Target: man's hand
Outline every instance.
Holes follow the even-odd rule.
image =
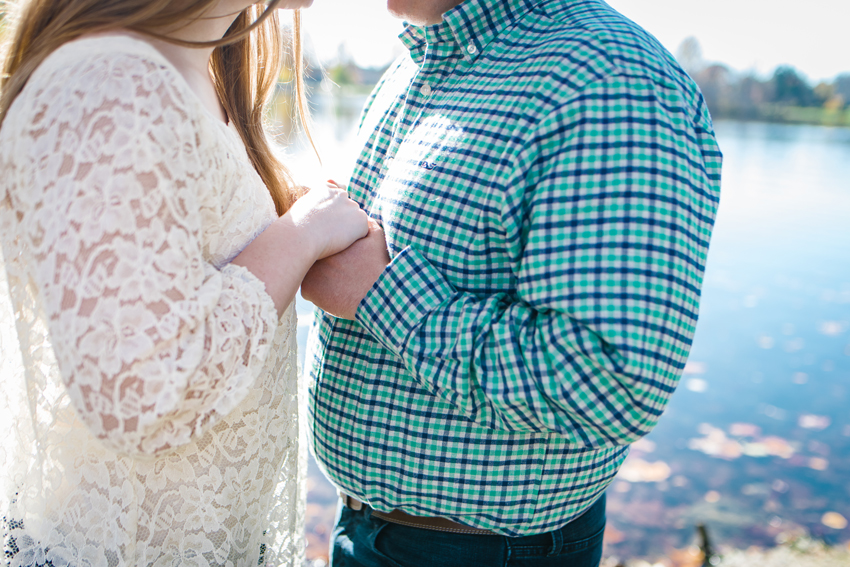
[[[306,275],[302,283],[301,290],[302,296],[327,312],[337,317],[353,320],[360,303],[390,262],[384,232],[376,222],[370,220],[370,228],[367,236],[355,242],[346,250],[316,262]]]

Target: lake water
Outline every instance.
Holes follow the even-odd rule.
[[[606,555],[657,558],[695,543],[695,524],[706,523],[715,546],[769,546],[806,533],[834,544],[850,541],[850,363],[850,130],[818,127],[719,122],[715,127],[725,158],[720,212],[710,250],[697,333],[684,378],[659,426],[635,446],[621,473],[609,489]],[[360,99],[340,99],[318,96],[314,130],[328,170],[342,180],[354,158],[353,136]],[[324,558],[337,500],[333,489],[311,462],[308,503],[308,556]],[[299,301],[299,349],[302,357],[312,308]],[[292,155],[299,170],[308,170],[312,161],[302,147]]]

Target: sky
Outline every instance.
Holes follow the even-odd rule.
[[[693,35],[701,43],[705,61],[724,63],[739,71],[753,71],[767,77],[778,65],[790,64],[814,82],[831,79],[850,69],[850,0],[808,0],[804,2],[784,0],[609,0],[609,4],[656,36],[674,55],[684,39]],[[308,44],[325,63],[333,61],[339,54],[341,45],[362,66],[378,66],[388,63],[403,49],[396,37],[401,30],[401,23],[386,12],[386,0],[314,0],[313,6],[304,11],[304,29],[309,37]]]

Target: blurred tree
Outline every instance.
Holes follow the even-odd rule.
[[[830,109],[835,109],[840,108],[843,104],[840,97],[835,94],[835,88],[833,84],[821,82],[813,88],[813,92],[820,105]]]
[[[711,113],[716,116],[728,116],[731,110],[730,105],[731,82],[732,76],[730,69],[723,65],[716,64],[706,67],[694,75],[695,80],[700,88]]]
[[[837,77],[833,83],[835,95],[840,96],[845,104],[850,104],[850,73],[845,73]]]
[[[692,76],[700,72],[705,66],[701,45],[696,37],[687,37],[680,45],[676,53],[676,58],[682,67]]]
[[[730,108],[730,117],[747,120],[753,120],[758,119],[760,115],[759,110],[769,98],[768,90],[768,86],[751,73],[741,77],[731,85],[729,106]]]
[[[819,100],[824,101],[828,100],[835,95],[835,88],[834,84],[823,82],[821,82],[814,87],[813,91],[815,95]]]
[[[343,42],[338,47],[336,59],[335,63],[327,69],[327,74],[331,81],[339,86],[351,85],[359,82],[358,69],[348,48],[347,44]]]
[[[773,88],[773,98],[771,101],[781,105],[794,106],[819,106],[820,104],[812,88],[806,81],[793,67],[787,66],[780,66],[776,70],[771,80]]]
[[[356,70],[351,64],[346,64],[338,63],[328,69],[328,76],[333,83],[340,86],[355,84],[357,82],[355,74]]]

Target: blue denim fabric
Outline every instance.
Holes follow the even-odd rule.
[[[598,567],[601,560],[603,536],[606,521],[605,510],[605,494],[585,512],[558,531],[516,538],[501,536],[455,534],[393,524],[372,516],[369,507],[357,512],[341,505],[331,542],[331,567]]]

